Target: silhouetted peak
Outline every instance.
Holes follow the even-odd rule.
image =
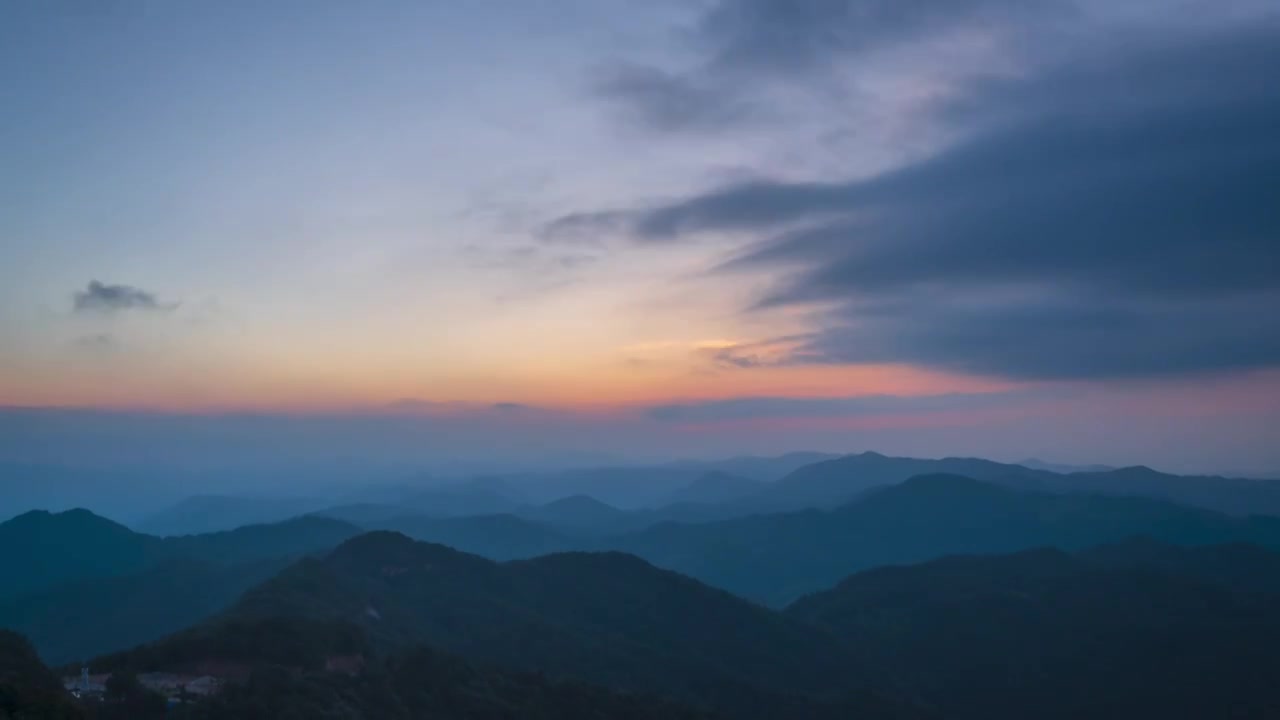
[[[892,461],[896,459],[874,451],[867,451],[860,453],[846,455],[811,464],[801,468],[797,472],[816,467],[839,468],[854,468],[862,466],[877,466],[888,461]]]
[[[331,556],[356,556],[413,552],[420,543],[399,532],[387,530],[378,530],[365,533],[352,538],[342,543],[332,551]]]
[[[456,550],[448,546],[415,540],[401,533],[393,531],[374,531],[351,538],[334,549],[327,558],[327,562],[332,565],[371,571],[380,571],[386,576],[415,569],[493,565],[492,561]]]
[[[1125,466],[1112,471],[1111,474],[1128,477],[1159,477],[1164,475],[1164,474],[1148,466],[1143,465]]]
[[[718,469],[705,472],[697,476],[684,487],[673,494],[670,499],[675,502],[714,503],[730,501],[759,492],[764,485],[761,481]]]
[[[1080,563],[1071,554],[1056,548],[1040,547],[1002,555],[951,555],[912,565],[890,565],[864,570],[848,577],[832,588],[807,595],[793,603],[787,611],[803,617],[821,615],[841,606],[863,607],[932,602],[949,594],[972,597],[976,591],[993,591],[1001,592],[1037,579],[1057,578],[1078,570]]]
[[[952,555],[903,568],[904,572],[915,574],[954,572],[974,573],[980,571],[1000,574],[1013,574],[1018,577],[1028,577],[1054,575],[1067,571],[1072,571],[1078,567],[1078,561],[1073,555],[1059,548],[1040,547],[999,555]],[[878,571],[873,569],[866,574],[873,575]]]
[[[647,561],[633,554],[619,551],[603,551],[599,552],[579,551],[570,551],[551,554],[516,562],[535,567],[577,568],[586,571],[599,571],[610,569],[617,571],[663,572]]]
[[[586,494],[576,494],[557,499],[544,505],[543,509],[554,510],[594,510],[617,511],[617,508]]]
[[[32,524],[44,522],[53,515],[50,511],[44,510],[31,510],[15,516],[0,524],[0,526],[21,525]]]
[[[985,491],[998,490],[997,486],[965,476],[947,473],[933,473],[914,476],[901,483],[899,487],[902,491],[936,493],[943,492],[952,493],[972,491]]]
[[[331,528],[335,529],[356,528],[353,524],[340,519],[319,515],[310,514],[295,517],[273,523],[262,523],[244,527],[273,528],[284,530],[317,529],[326,529]]]
[[[4,523],[0,523],[0,527],[21,528],[33,528],[50,526],[70,528],[105,529],[127,532],[132,532],[126,527],[107,518],[98,515],[87,509],[77,508],[54,513],[46,510],[33,510],[14,517]]]
[[[940,502],[987,498],[1004,495],[1010,492],[1002,487],[961,475],[945,473],[933,473],[914,476],[896,485],[874,488],[861,497],[843,506],[847,510],[855,510],[867,503],[879,505],[885,504],[912,503],[924,501],[933,505]]]

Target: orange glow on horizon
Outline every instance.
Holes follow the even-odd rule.
[[[19,406],[80,407],[185,412],[271,411],[304,413],[384,411],[405,400],[463,407],[511,403],[578,412],[610,412],[658,404],[726,399],[737,397],[850,397],[868,395],[927,395],[953,393],[997,392],[1017,387],[1010,383],[945,374],[903,366],[790,366],[714,369],[660,366],[636,368],[620,364],[588,371],[571,368],[556,373],[534,372],[499,375],[456,372],[427,379],[414,378],[411,373],[272,373],[240,378],[219,373],[195,378],[178,373],[166,376],[124,377],[79,377],[72,383],[65,377],[0,377],[0,405]]]

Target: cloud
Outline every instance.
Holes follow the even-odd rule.
[[[713,362],[717,365],[745,369],[759,367],[768,363],[758,355],[751,353],[744,353],[734,348],[720,348],[711,351]]]
[[[102,354],[112,352],[118,348],[118,342],[114,336],[108,333],[96,333],[77,337],[72,344],[79,349],[92,354]]]
[[[823,418],[868,417],[894,414],[966,411],[1005,406],[1037,396],[1024,390],[1000,393],[956,393],[918,396],[876,395],[849,397],[747,397],[658,405],[646,409],[646,416],[659,421],[685,423],[700,423],[773,418]]]
[[[1075,15],[1072,4],[1061,0],[829,0],[718,0],[697,18],[687,35],[700,59],[693,66],[678,71],[626,63],[610,69],[594,86],[595,93],[624,108],[635,121],[661,131],[717,131],[732,126],[783,117],[773,90],[791,91],[807,85],[829,92],[828,81],[845,79],[849,65],[865,64],[868,55],[968,30],[984,36],[1001,35],[1014,36]]]
[[[120,284],[110,285],[92,279],[85,289],[75,293],[73,303],[74,311],[81,312],[91,311],[106,312],[115,312],[132,310],[153,311],[169,311],[177,307],[177,303],[161,303],[154,294],[132,286]]]
[[[830,62],[833,57],[856,55],[887,46],[899,44],[964,25],[1022,24],[1041,19],[1047,10],[1057,19],[1069,12],[1070,4],[1059,0],[827,0],[796,2],[790,0],[719,0],[701,20],[698,31],[704,43],[716,48],[712,64],[727,69],[781,73],[811,72]]]
[[[553,275],[591,265],[599,260],[599,255],[586,252],[550,248],[537,245],[493,245],[471,244],[463,247],[462,252],[465,259],[471,267],[484,270],[509,270],[528,275]]]
[[[459,401],[440,401],[415,398],[401,398],[375,408],[369,408],[369,412],[375,414],[384,411],[397,415],[414,415],[428,417],[444,417],[481,419],[497,415],[506,416],[537,413],[546,415],[555,411],[534,405],[514,402],[483,403]]]
[[[539,233],[540,239],[552,243],[572,244],[593,247],[603,245],[603,239],[629,231],[634,213],[625,211],[603,211],[586,213],[573,213],[557,218],[543,226]]]
[[[955,144],[921,161],[866,179],[829,183],[758,182],[724,188],[637,213],[631,227],[640,241],[685,241],[696,231],[738,231],[757,239],[724,269],[786,273],[784,281],[760,306],[815,304],[828,308],[821,329],[796,349],[792,362],[903,362],[1001,376],[1044,379],[1128,377],[1280,365],[1280,196],[1280,84],[1280,24],[1262,21],[1250,27],[1132,43],[1020,79],[993,80],[947,110],[951,118],[978,128]]]
[[[499,402],[492,405],[491,409],[498,412],[508,413],[521,412],[536,409],[531,406],[526,404],[513,402]]]
[[[664,130],[712,129],[740,122],[761,113],[762,109],[713,82],[673,73],[656,68],[630,64],[620,64],[607,69],[595,83],[594,91],[601,96],[615,100],[642,125]]]
[[[723,341],[705,344],[697,348],[697,352],[715,368],[732,369],[749,369],[782,365],[791,363],[796,348],[806,345],[810,338],[802,335],[780,337],[759,341],[741,343]]]
[[[1270,296],[1141,304],[1126,298],[1103,297],[1096,300],[1076,297],[1064,302],[994,303],[989,306],[944,303],[926,307],[901,307],[882,313],[860,313],[855,307],[842,310],[844,323],[825,328],[800,345],[788,363],[874,363],[903,362],[972,374],[1031,380],[1125,378],[1250,369],[1280,365],[1280,335],[1275,328],[1280,296]]]

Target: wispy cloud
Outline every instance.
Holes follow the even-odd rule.
[[[593,87],[596,93],[622,109],[631,120],[661,132],[718,132],[732,127],[779,121],[786,116],[779,97],[771,93],[780,90],[794,101],[796,89],[813,88],[815,96],[834,96],[853,68],[867,64],[869,56],[969,31],[987,36],[1023,36],[1056,25],[1077,14],[1068,0],[809,0],[717,0],[682,35],[699,57],[692,66],[674,69],[623,63],[608,69]],[[957,72],[945,65],[932,72]]]
[[[492,405],[491,409],[498,412],[511,413],[527,411],[536,409],[534,407],[526,404],[513,402],[499,402]]]
[[[78,337],[72,344],[78,349],[93,354],[103,354],[111,352],[118,348],[118,341],[112,334],[106,333],[95,333]]]
[[[177,307],[178,303],[163,303],[152,293],[133,286],[121,284],[108,284],[92,279],[85,289],[75,292],[73,301],[74,310],[78,312],[116,312],[133,310],[148,311],[170,311]]]

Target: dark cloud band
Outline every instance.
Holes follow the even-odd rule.
[[[1095,54],[1014,81],[990,82],[945,111],[974,130],[948,150],[873,178],[841,183],[760,182],[722,189],[630,215],[630,230],[639,240],[676,242],[697,231],[739,231],[759,239],[725,268],[793,272],[761,305],[821,304],[832,309],[822,326],[790,359],[794,362],[903,362],[998,376],[1039,379],[1128,377],[1280,365],[1280,191],[1280,83],[1280,25],[1261,23],[1248,28],[1148,42]]]

